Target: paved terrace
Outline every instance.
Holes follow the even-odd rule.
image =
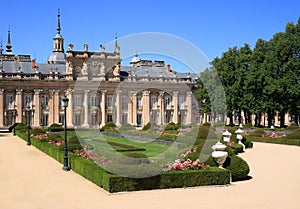
[[[104,209],[154,209],[199,208],[209,209],[213,208],[234,209],[281,209],[285,208],[294,209],[299,209],[300,181],[300,147],[292,146],[255,143],[253,148],[240,155],[243,158],[250,164],[252,180],[236,182],[229,186],[218,186],[176,189],[130,192],[126,193],[110,194],[72,171],[66,172],[62,170],[62,165],[57,162],[53,159],[32,146],[27,146],[26,142],[15,136],[8,134],[0,133],[0,209],[95,209],[99,208]]]

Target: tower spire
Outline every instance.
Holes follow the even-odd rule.
[[[57,34],[60,34],[61,29],[60,24],[60,10],[58,7],[58,11],[57,18],[58,16],[57,30]]]
[[[119,48],[118,43],[117,38],[118,40],[117,36],[117,32],[115,35],[115,53],[120,53],[120,46]]]
[[[6,47],[6,54],[12,54],[12,48],[11,41],[10,32],[10,28],[9,26],[8,35],[8,39]]]
[[[0,55],[4,54],[3,53],[3,49],[2,46],[3,48],[2,41],[2,37],[1,37],[0,50]]]

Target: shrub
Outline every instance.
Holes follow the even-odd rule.
[[[31,130],[31,134],[35,135],[39,135],[47,133],[46,132],[46,130],[41,128],[35,128]]]
[[[202,124],[202,126],[209,127],[212,125],[208,122],[206,122]]]
[[[252,123],[248,123],[244,125],[243,128],[248,129],[254,128],[253,127]]]
[[[211,168],[207,168],[198,170],[171,171],[159,175],[146,178],[131,178],[118,176],[113,174],[109,174],[105,173],[103,176],[103,188],[110,192],[132,191],[143,190],[156,189],[177,188],[197,186],[214,185],[225,185],[230,183],[230,172],[223,169],[209,167]]]
[[[68,150],[70,151],[79,150],[83,148],[82,145],[81,145],[79,140],[77,136],[75,135],[71,137],[68,139]]]
[[[297,129],[292,132],[293,133],[288,134],[286,138],[289,139],[300,139],[300,128],[297,128]]]
[[[167,135],[162,133],[157,139],[159,140],[170,141],[176,141],[177,137],[176,135],[167,134]]]
[[[236,143],[232,148],[231,146],[231,148],[235,154],[241,153],[244,152],[243,149],[243,145],[239,144]]]
[[[120,129],[123,130],[134,130],[135,128],[129,124],[123,124]]]
[[[64,127],[63,129],[62,125],[56,124],[52,124],[48,127],[48,131],[51,132],[57,132],[64,131]]]
[[[164,128],[164,130],[178,130],[180,128],[180,124],[176,124],[173,122],[171,122],[167,124]]]
[[[209,129],[210,131],[209,127],[211,126],[200,126],[198,132],[197,138],[202,139],[206,139],[209,133]]]
[[[49,140],[56,142],[64,140],[63,139],[59,133],[51,133],[53,134],[48,134],[48,140]]]
[[[299,125],[298,127],[296,123],[291,123],[287,128],[286,126],[286,130],[294,130],[299,128]]]
[[[232,180],[234,181],[241,180],[245,179],[250,171],[249,165],[248,165],[246,161],[245,161],[241,158],[235,155],[232,155],[227,157],[225,163],[224,161],[223,167],[230,171],[231,172]],[[218,165],[211,156],[203,163],[212,166],[218,166]]]
[[[119,163],[122,164],[129,164],[133,165],[140,164],[149,164],[150,162],[146,155],[145,155],[141,153],[135,153],[131,152],[133,153],[126,153],[125,156],[127,157],[123,157],[119,159]]]
[[[151,127],[151,123],[149,121],[143,128],[142,130],[145,131],[149,130]]]
[[[27,128],[27,126],[25,125],[26,124],[21,123],[17,124],[17,126],[15,128],[15,130],[26,130]]]
[[[252,134],[251,132],[251,136],[258,137],[263,137],[261,136],[265,134],[265,133],[263,129],[256,129]]]

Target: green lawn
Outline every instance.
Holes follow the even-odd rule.
[[[132,149],[143,149],[146,151],[136,151],[144,154],[148,157],[153,157],[159,155],[164,152],[171,147],[172,147],[172,145],[164,143],[162,143],[154,141],[150,142],[140,141],[136,141],[124,138],[117,137],[113,136],[98,134],[87,132],[76,132],[77,136],[80,138],[82,143],[89,145],[89,146],[94,148],[94,150],[98,150],[102,152],[109,152],[109,151],[113,152],[118,150],[122,150],[124,151],[127,149],[126,146],[130,146],[134,147]],[[127,150],[131,152],[131,148]],[[125,147],[124,147],[121,145],[125,145]],[[121,146],[118,146],[119,143]],[[108,143],[112,143],[112,145],[110,144]]]

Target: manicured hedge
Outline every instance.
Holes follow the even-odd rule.
[[[240,174],[237,168],[240,167],[244,170],[245,165],[239,159],[235,159],[232,155],[230,162],[235,163],[233,165],[229,163],[227,167],[229,170],[221,169],[214,167],[210,167],[205,169],[197,170],[174,171],[170,171],[157,176],[142,178],[131,178],[119,176],[108,173],[94,162],[90,160],[77,156],[73,152],[68,152],[69,160],[69,165],[72,170],[101,187],[110,192],[132,191],[141,190],[175,188],[186,187],[210,185],[225,185],[230,183],[230,170],[231,170],[233,177],[244,175],[244,173]],[[64,154],[59,148],[49,144],[47,141],[40,140],[32,137],[31,141],[33,145],[58,161],[62,163]],[[19,130],[21,131],[17,131],[18,136],[26,140],[27,136],[26,132]],[[133,170],[137,173],[148,171],[145,167],[147,163],[141,167],[141,171]],[[121,164],[116,164],[120,170]],[[149,168],[151,168],[150,164]]]
[[[227,157],[225,162],[223,165],[223,167],[231,172],[231,176],[233,181],[241,180],[245,179],[248,175],[250,171],[249,165],[248,165],[246,161],[239,157],[235,155],[232,155]],[[218,165],[211,156],[203,163],[211,166],[218,166]]]
[[[132,191],[143,190],[160,189],[173,188],[177,188],[198,186],[215,185],[225,185],[230,183],[230,173],[228,170],[211,167],[206,169],[196,170],[174,171],[170,171],[157,176],[146,178],[138,179],[140,178],[134,178],[122,177],[112,174],[105,173],[103,176],[103,188],[110,192]]]

